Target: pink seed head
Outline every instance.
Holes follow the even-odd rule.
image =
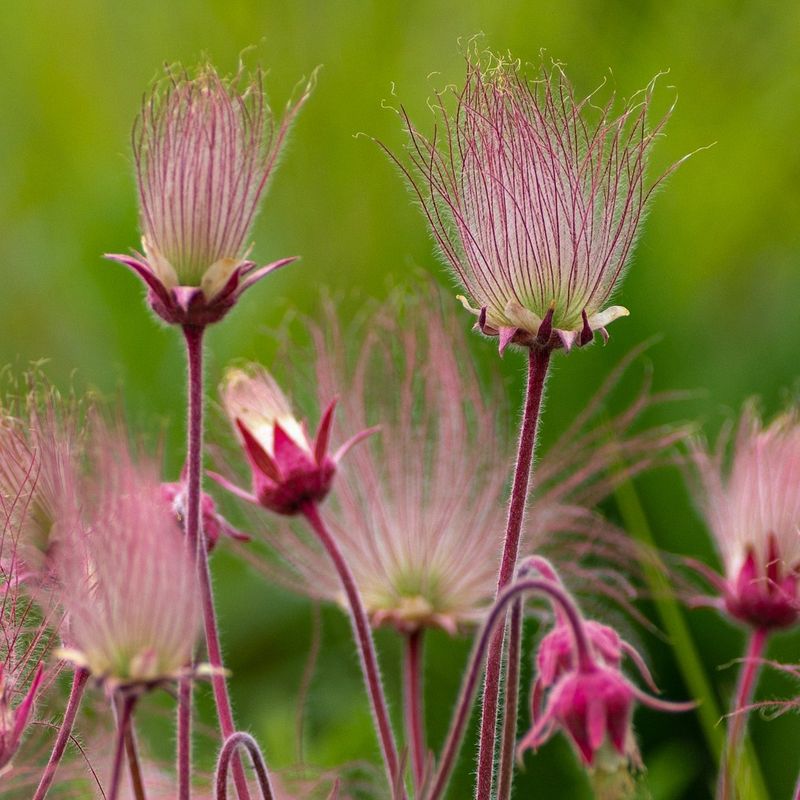
[[[294,259],[286,259],[260,269],[247,258],[249,233],[291,123],[309,95],[311,82],[304,88],[299,99],[288,105],[283,120],[278,124],[266,100],[261,69],[252,74],[242,67],[234,77],[223,77],[207,62],[191,72],[180,66],[168,67],[165,76],[145,97],[132,134],[139,198],[143,256],[108,256],[128,266],[147,283],[151,308],[168,323],[201,326],[217,321],[230,310],[244,290],[272,270]]]
[[[734,444],[731,465],[726,469],[723,464],[724,439],[714,455],[698,443],[694,449],[694,457],[704,491],[704,511],[724,564],[724,600],[726,609],[733,617],[757,628],[784,628],[795,625],[800,617],[800,596],[797,591],[800,568],[800,422],[796,408],[786,412],[764,428],[752,404],[744,409]]]
[[[433,107],[438,126],[428,138],[400,111],[409,136],[408,165],[395,158],[416,192],[441,253],[468,295],[462,303],[479,318],[477,325],[485,334],[499,336],[501,353],[509,343],[569,349],[591,343],[597,330],[607,339],[606,325],[629,312],[624,307],[607,305],[628,264],[649,198],[660,179],[649,183],[645,175],[650,151],[667,118],[648,129],[647,118],[654,82],[625,105],[617,116],[614,97],[601,104],[594,93],[580,100],[560,66],[542,67],[535,80],[525,75],[519,63],[472,50],[468,55],[465,85],[453,92],[453,110],[445,93],[439,93]]]
[[[120,687],[143,688],[174,679],[190,667],[199,623],[199,599],[195,566],[170,510],[166,507],[161,492],[157,465],[150,459],[133,460],[123,434],[97,426],[91,456],[91,471],[79,489],[78,510],[68,523],[68,546],[60,549],[57,560],[61,602],[67,616],[61,656],[86,669],[110,691]]]
[[[304,502],[318,502],[324,499],[330,490],[336,470],[338,454],[328,454],[328,442],[335,404],[330,404],[324,414],[314,442],[309,439],[305,422],[296,418],[287,399],[273,378],[263,367],[253,364],[245,369],[229,369],[220,389],[224,408],[247,456],[252,471],[253,500],[269,510],[286,515],[297,514]]]

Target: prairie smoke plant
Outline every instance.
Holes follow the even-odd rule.
[[[478,317],[478,327],[486,334],[498,336],[501,353],[509,343],[568,349],[590,343],[598,330],[607,339],[606,325],[629,312],[622,306],[608,305],[628,263],[649,198],[660,179],[648,183],[646,172],[649,153],[667,118],[648,129],[647,114],[653,88],[652,83],[615,114],[615,97],[598,106],[595,93],[580,100],[560,66],[542,67],[537,78],[528,77],[519,63],[490,54],[470,53],[467,58],[467,74],[463,88],[455,90],[452,111],[446,94],[439,94],[433,104],[438,127],[427,137],[400,111],[409,136],[406,164],[395,157],[418,197],[440,251],[468,295],[461,302]]]
[[[201,327],[222,319],[246,289],[275,269],[295,259],[284,259],[260,268],[248,258],[248,234],[291,124],[310,93],[311,83],[305,87],[299,99],[288,105],[283,120],[277,123],[266,98],[260,69],[251,74],[242,67],[234,77],[223,77],[207,62],[191,72],[180,66],[168,67],[165,76],[145,97],[132,137],[139,197],[143,256],[108,255],[136,272],[147,283],[149,303],[157,315],[169,323]]]
[[[733,617],[753,627],[769,630],[794,626],[800,617],[800,597],[797,592],[800,575],[800,417],[796,408],[786,411],[768,425],[763,425],[751,404],[745,408],[739,424],[729,468],[724,467],[724,437],[714,454],[698,443],[693,453],[704,492],[703,510],[723,562],[724,578],[713,580],[721,592],[725,610]]]
[[[94,443],[92,472],[81,487],[80,509],[68,529],[70,549],[64,548],[58,558],[61,600],[67,616],[63,657],[87,671],[110,691],[120,688],[136,691],[178,678],[190,668],[199,622],[199,604],[196,572],[184,539],[162,497],[156,464],[142,458],[138,464],[128,452],[123,435],[100,429]]]

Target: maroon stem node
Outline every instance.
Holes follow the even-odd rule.
[[[508,511],[507,527],[497,586],[497,596],[511,581],[515,572],[532,460],[535,447],[540,406],[551,352],[548,348],[530,347],[529,352],[527,390],[524,413],[519,436],[518,453]],[[493,782],[497,717],[503,647],[503,628],[499,628],[495,634],[489,649],[482,705],[475,799],[480,800],[490,800]],[[518,692],[512,692],[515,699]]]
[[[403,686],[404,716],[406,731],[406,743],[411,755],[414,785],[418,792],[424,781],[427,748],[425,738],[423,679],[423,659],[424,629],[420,628],[406,635],[405,642],[403,669]]]
[[[194,551],[198,569],[205,636],[209,661],[213,669],[212,684],[222,738],[227,740],[235,731],[232,710],[222,660],[205,536],[200,520],[203,434],[203,341],[204,327],[184,326],[183,331],[186,345],[189,377],[188,396],[188,428],[187,477],[188,491],[186,515],[186,536],[190,551]],[[236,754],[232,766],[235,784],[240,800],[251,800],[241,759]],[[191,684],[187,692],[181,692],[179,699],[191,701]],[[184,709],[179,715],[188,713]]]
[[[89,674],[87,670],[79,668],[75,672],[68,702],[60,728],[50,757],[44,773],[36,790],[33,800],[44,800],[53,781],[70,737]]]
[[[456,762],[484,664],[484,658],[490,645],[494,640],[493,634],[510,603],[530,592],[538,592],[546,595],[564,612],[573,632],[579,663],[585,668],[590,667],[591,653],[583,620],[568,593],[559,585],[546,579],[520,579],[502,591],[490,610],[474,644],[437,769],[425,800],[439,800],[445,793],[449,779]]]
[[[755,628],[750,635],[744,660],[740,673],[730,720],[723,764],[720,774],[720,780],[718,796],[721,800],[729,800],[734,782],[737,751],[741,744],[749,714],[745,709],[751,703],[761,664],[769,632],[763,628]]]
[[[358,648],[364,678],[376,724],[390,788],[402,784],[399,780],[399,763],[397,751],[381,680],[377,657],[369,623],[354,577],[334,538],[330,534],[318,511],[316,504],[312,501],[306,501],[300,509],[333,562],[347,597],[355,640]]]

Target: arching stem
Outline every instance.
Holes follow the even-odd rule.
[[[424,629],[420,628],[405,635],[403,670],[403,696],[407,746],[410,751],[415,789],[419,792],[424,780],[427,752],[425,736],[423,683],[423,657]]]

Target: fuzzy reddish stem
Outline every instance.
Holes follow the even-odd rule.
[[[546,579],[519,579],[502,591],[490,610],[476,639],[464,677],[436,773],[426,800],[439,800],[445,793],[450,776],[455,765],[483,668],[487,651],[494,639],[493,634],[510,603],[530,592],[538,592],[546,595],[564,612],[573,632],[579,663],[589,666],[591,655],[588,639],[582,619],[569,594],[560,585]]]
[[[117,723],[117,734],[111,775],[107,800],[117,800],[119,792],[125,754],[127,733],[136,699],[135,695],[126,695],[120,702],[121,707]]]
[[[527,390],[524,413],[520,429],[518,452],[508,511],[507,527],[497,586],[497,596],[510,582],[514,575],[518,556],[521,531],[528,491],[528,486],[536,440],[540,407],[551,353],[548,348],[530,347],[529,352]],[[475,799],[480,800],[490,800],[493,781],[496,731],[503,649],[503,628],[499,628],[495,634],[489,649],[482,705]]]
[[[235,731],[235,727],[222,658],[204,530],[200,522],[204,404],[203,389],[203,327],[184,326],[183,331],[186,345],[188,366],[188,419],[186,536],[190,551],[194,552],[198,569],[205,636],[209,661],[213,669],[212,684],[222,738],[226,741]],[[236,789],[240,800],[251,800],[241,759],[236,754],[232,766]],[[181,698],[191,700],[191,685],[188,693],[181,693]]]
[[[419,791],[424,779],[427,748],[425,738],[423,680],[423,655],[424,629],[420,628],[408,634],[405,639],[403,670],[403,685],[404,715],[408,748],[411,754],[414,784],[415,789]]]
[[[261,792],[263,800],[274,800],[274,796],[267,766],[258,744],[250,734],[239,731],[227,738],[220,752],[217,765],[216,778],[215,800],[227,800],[227,781],[228,771],[232,760],[238,758],[237,750],[241,747],[246,748],[250,756]]]
[[[125,736],[125,748],[129,769],[132,790],[135,800],[146,800],[146,794],[141,769],[141,765],[138,750],[138,746],[133,721],[131,720],[127,728]]]
[[[191,794],[191,772],[192,760],[191,737],[192,711],[192,683],[190,678],[184,678],[179,683],[177,731],[177,761],[178,783],[178,800],[190,800]]]
[[[497,800],[510,800],[513,780],[514,754],[518,716],[519,683],[523,619],[522,600],[518,600],[512,605],[508,636],[507,670],[506,675],[506,694],[504,702],[504,710]]]
[[[721,800],[730,800],[734,781],[734,771],[737,761],[736,756],[745,731],[749,712],[744,710],[751,704],[769,632],[763,628],[755,628],[749,636],[745,658],[740,673],[734,700],[728,732],[723,767],[720,771],[720,782],[718,796]]]
[[[78,668],[74,673],[72,686],[62,722],[50,757],[44,773],[36,790],[33,800],[44,800],[54,779],[71,734],[89,674],[87,670]]]
[[[307,501],[299,508],[308,521],[317,537],[330,557],[339,576],[349,604],[354,635],[359,653],[364,678],[377,728],[389,784],[392,788],[398,783],[399,761],[387,705],[381,680],[377,657],[368,618],[359,593],[355,579],[341,551],[325,525],[314,502]]]

